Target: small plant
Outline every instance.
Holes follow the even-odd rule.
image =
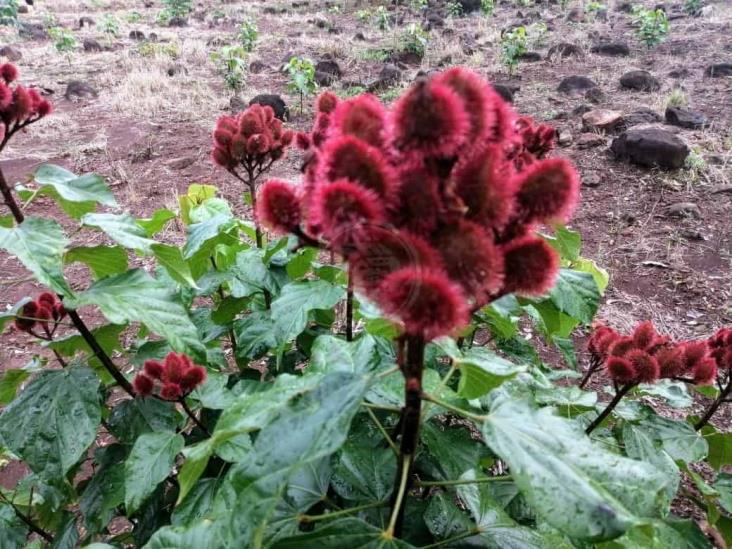
[[[421,25],[416,23],[411,23],[404,32],[401,37],[401,50],[418,55],[419,57],[423,57],[425,53],[429,39],[429,33],[423,29]]]
[[[298,57],[292,57],[289,62],[285,65],[284,70],[290,77],[290,81],[288,84],[288,91],[298,93],[300,98],[300,113],[302,116],[304,105],[304,97],[314,94],[317,88],[315,80],[315,68],[314,63],[310,59]]]
[[[501,62],[508,70],[509,74],[513,74],[518,66],[521,55],[527,51],[527,35],[525,26],[520,26],[503,33],[501,37],[500,48],[500,56]]]
[[[192,10],[192,0],[162,0],[165,7],[157,16],[157,20],[159,24],[169,24],[170,21],[175,18],[186,18]]]
[[[53,27],[48,30],[49,35],[53,41],[55,49],[62,54],[66,54],[70,62],[70,55],[74,50],[77,44],[73,34],[70,30],[64,27]]]
[[[640,41],[650,48],[658,45],[662,43],[666,40],[669,30],[669,23],[665,11],[661,9],[650,10],[640,5],[635,5],[631,11],[632,21],[636,28],[636,34]]]
[[[18,16],[18,0],[0,0],[0,25],[16,25]]]
[[[700,15],[702,7],[701,0],[685,0],[683,7],[684,12],[690,15],[695,16]]]
[[[137,11],[133,11],[131,12],[125,16],[125,20],[130,24],[132,24],[139,23],[142,19],[143,18],[141,13]]]
[[[249,19],[245,19],[239,29],[238,36],[238,40],[246,52],[252,52],[259,34],[257,26],[255,22]]]
[[[104,33],[117,38],[120,34],[119,20],[112,14],[108,14],[103,18],[101,28]]]
[[[356,12],[356,17],[359,22],[363,24],[367,23],[371,18],[373,15],[372,11],[368,9],[361,9]]]
[[[157,43],[145,41],[140,44],[137,49],[138,53],[143,57],[165,56],[174,59],[178,58],[180,55],[180,47],[177,42]]]
[[[486,16],[490,16],[493,14],[495,7],[495,0],[481,0],[480,9],[482,14]]]
[[[587,15],[593,19],[595,19],[600,12],[606,10],[606,6],[600,2],[592,0],[586,4],[584,8]]]
[[[692,148],[684,161],[684,168],[686,173],[688,186],[699,182],[702,176],[707,168],[707,164],[704,158],[700,153],[698,148]]]
[[[383,31],[389,30],[391,24],[389,12],[387,10],[383,5],[379,5],[376,9],[374,14],[377,28]]]
[[[224,46],[219,50],[212,53],[211,56],[219,71],[223,76],[226,87],[234,91],[240,91],[245,81],[247,52],[243,46]]]
[[[341,8],[338,4],[334,4],[327,9],[327,13],[331,14],[336,15],[341,13]]]
[[[457,1],[450,1],[445,4],[446,12],[448,17],[455,18],[459,17],[463,15],[463,8],[461,3]]]
[[[683,107],[687,105],[687,98],[685,92],[680,88],[674,88],[669,94],[666,101],[666,106],[675,107]]]
[[[410,6],[415,10],[420,11],[427,9],[428,5],[428,0],[411,0],[410,2]]]

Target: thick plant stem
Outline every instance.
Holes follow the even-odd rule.
[[[617,391],[615,396],[607,406],[590,425],[586,428],[585,433],[588,435],[592,433],[608,416],[626,394],[638,384],[630,383],[623,386]]]
[[[588,369],[581,381],[579,385],[579,389],[583,389],[589,381],[592,376],[598,369],[601,364],[599,361],[594,358],[591,361]]]
[[[401,537],[404,514],[405,495],[411,484],[411,469],[416,453],[419,437],[421,410],[421,391],[425,342],[421,336],[408,336],[406,340],[406,352],[400,365],[405,379],[405,404],[401,416],[401,437],[398,461],[398,469],[401,473],[395,480],[391,503],[392,512],[389,532],[396,537]]]
[[[350,342],[353,340],[353,303],[354,295],[352,282],[349,276],[347,289],[346,304],[346,340]]]
[[[13,195],[2,170],[0,170],[0,192],[1,192],[5,203],[9,208],[17,223],[20,224],[24,221],[24,215]]]
[[[179,401],[187,415],[200,430],[209,438],[211,437],[211,433],[207,428],[196,416],[185,401],[185,398],[181,398]]]
[[[30,530],[38,535],[46,541],[50,543],[54,542],[54,537],[33,522],[31,518],[22,513],[14,503],[8,499],[0,492],[1,499],[10,506],[16,515]],[[31,495],[33,493],[31,489]]]
[[[695,430],[699,431],[706,425],[719,408],[726,400],[732,389],[732,378],[731,376],[725,387],[712,404],[694,426]]]

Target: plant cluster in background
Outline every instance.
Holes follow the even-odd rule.
[[[636,27],[636,34],[639,40],[645,44],[649,48],[654,47],[662,43],[666,40],[669,30],[669,23],[665,11],[660,8],[650,10],[641,5],[634,5],[631,12],[633,25]]]

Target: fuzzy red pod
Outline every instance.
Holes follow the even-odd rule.
[[[615,381],[622,384],[625,384],[634,382],[636,378],[636,372],[631,362],[623,357],[611,356],[606,362],[605,366],[609,376]]]
[[[394,144],[401,152],[411,152],[445,158],[450,157],[458,153],[461,146],[465,144],[466,136],[470,130],[470,123],[462,100],[459,95],[446,85],[420,78],[395,104],[392,115]]]
[[[0,83],[0,111],[4,111],[8,109],[11,105],[13,100],[13,93],[12,89],[3,83]]]
[[[59,321],[66,317],[67,313],[67,312],[62,302],[57,302],[54,307],[53,315],[56,320]]]
[[[271,140],[265,134],[256,134],[248,138],[246,142],[246,153],[253,156],[260,156],[266,154],[270,150],[271,144]]]
[[[626,354],[625,359],[631,363],[636,373],[635,381],[639,383],[652,383],[658,380],[661,372],[660,367],[656,359],[645,351],[640,349],[633,349]]]
[[[620,337],[615,330],[607,326],[598,326],[593,332],[589,338],[587,344],[588,351],[594,356],[598,358],[603,358],[606,356],[609,344],[604,343],[605,339],[609,337]]]
[[[264,133],[264,122],[260,113],[259,109],[255,109],[256,105],[249,108],[248,110],[241,113],[238,119],[238,132],[246,137],[250,137],[254,135]]]
[[[38,314],[39,304],[35,301],[30,301],[23,305],[20,310],[14,321],[14,326],[19,330],[28,332],[35,326],[37,318],[39,318]]]
[[[291,130],[284,130],[279,140],[282,146],[289,146],[293,141],[295,136],[295,132]]]
[[[46,329],[48,329],[48,322],[53,320],[53,308],[44,303],[39,302],[37,311],[36,316],[39,320],[37,321]]]
[[[217,128],[213,134],[213,139],[216,147],[222,148],[226,148],[230,146],[232,142],[234,134],[227,129],[221,128]]]
[[[442,257],[445,268],[452,280],[460,284],[465,294],[476,302],[481,303],[487,302],[490,296],[498,293],[504,284],[504,257],[502,252],[494,243],[492,236],[478,225],[469,221],[460,220],[455,223],[445,227],[434,237],[433,242]]]
[[[37,113],[39,117],[43,117],[47,116],[52,113],[53,109],[52,104],[46,100],[42,100],[37,107]]]
[[[183,392],[181,387],[178,383],[167,382],[169,383],[164,383],[160,391],[160,395],[163,399],[171,401],[177,400],[183,396]]]
[[[683,350],[677,346],[666,346],[659,349],[654,355],[660,367],[660,377],[665,378],[672,378],[682,375],[684,369]]]
[[[180,383],[181,387],[186,393],[191,391],[204,382],[207,375],[206,371],[203,367],[197,366],[191,366],[184,374]]]
[[[273,140],[278,141],[281,137],[284,130],[283,124],[281,120],[275,118],[269,125],[269,131]]]
[[[702,359],[695,363],[692,373],[695,385],[711,385],[715,380],[717,376],[717,363],[712,358],[708,357]]]
[[[310,137],[307,133],[303,132],[297,132],[295,135],[295,143],[298,148],[302,150],[309,150],[311,143]]]
[[[15,120],[20,122],[27,119],[33,113],[33,102],[31,97],[25,87],[17,86],[13,92],[13,98],[12,113]]]
[[[455,186],[455,191],[462,201],[467,210],[466,214],[467,218],[484,226],[499,229],[503,228],[513,214],[515,189],[514,181],[508,175],[503,153],[499,145],[488,145],[483,147],[478,147],[473,153],[466,157],[455,167],[453,179]]]
[[[324,147],[320,165],[323,180],[332,182],[343,179],[359,184],[383,198],[391,197],[394,187],[394,174],[381,151],[352,136],[343,136],[328,141]]]
[[[45,305],[50,309],[54,308],[58,300],[56,296],[50,292],[43,292],[38,296],[36,300],[39,305]]]
[[[160,362],[156,360],[148,360],[144,362],[143,369],[145,374],[151,378],[157,380],[162,380],[165,370],[164,365]]]
[[[354,98],[339,102],[333,113],[333,126],[341,134],[355,137],[372,146],[383,149],[386,145],[384,132],[386,127],[387,111],[377,98],[369,94],[364,94]]]
[[[717,348],[712,351],[711,356],[716,362],[718,368],[728,370],[732,369],[732,347],[727,347],[725,348]]]
[[[541,159],[550,151],[554,148],[554,140],[556,136],[556,131],[553,127],[543,124],[536,124],[532,118],[527,116],[516,118],[515,125],[516,131],[521,140],[521,147],[535,159]]]
[[[224,149],[217,146],[212,150],[211,157],[212,161],[216,164],[228,170],[233,168],[236,165],[236,161],[232,157],[227,150]]]
[[[439,191],[440,180],[420,163],[413,163],[405,166],[398,172],[396,188],[389,212],[390,221],[395,225],[418,234],[429,235],[437,226],[442,214],[442,203]]]
[[[556,251],[543,239],[532,236],[527,236],[510,242],[503,247],[504,259],[505,284],[502,293],[514,293],[525,296],[539,296],[545,294],[553,287],[559,268],[559,257]]]
[[[632,337],[626,336],[619,338],[608,348],[609,356],[625,357],[631,350],[635,349],[635,345]]]
[[[596,344],[598,352],[600,357],[605,358],[609,355],[610,348],[614,343],[620,339],[620,334],[614,331],[612,331],[601,336],[597,338]]]
[[[164,370],[162,376],[162,381],[175,384],[179,383],[187,367],[186,363],[183,359],[184,355],[182,355],[171,352],[166,357],[164,361]]]
[[[18,79],[19,73],[17,69],[12,63],[6,63],[0,66],[0,76],[6,83],[10,83]]]
[[[697,363],[709,356],[709,347],[706,341],[689,341],[682,344],[681,346],[683,353],[684,365],[685,371],[691,371]]]
[[[732,346],[732,328],[720,328],[709,340],[709,346],[713,348]]]
[[[152,394],[154,387],[154,381],[144,373],[138,373],[133,380],[132,384],[135,394],[144,397],[150,396]]]
[[[494,121],[492,129],[488,136],[488,140],[493,143],[502,143],[505,145],[505,141],[515,136],[515,121],[517,116],[513,110],[505,100],[491,87],[488,94],[490,99],[489,103],[490,109],[493,113],[492,117]]]
[[[256,215],[262,225],[277,234],[284,234],[296,231],[302,221],[301,204],[294,186],[281,180],[270,180],[264,183],[258,192]]]
[[[659,337],[660,337],[651,321],[645,321],[638,325],[635,329],[632,335],[635,347],[639,349],[646,350],[653,346]]]
[[[357,244],[358,248],[356,253],[349,259],[350,272],[356,285],[367,290],[374,290],[385,277],[395,271],[408,266],[421,271],[441,269],[442,265],[440,257],[436,250],[422,238],[406,231],[374,226],[368,226],[361,233]]]
[[[452,333],[466,325],[469,320],[469,309],[460,288],[440,271],[426,271],[408,266],[390,274],[380,284],[376,293],[377,302],[386,314],[401,321],[408,335],[424,337],[428,341],[437,337]]]
[[[338,105],[339,99],[334,93],[329,91],[325,91],[319,95],[316,101],[316,108],[319,113],[324,113],[328,114],[334,111]]]
[[[488,84],[473,71],[460,67],[454,67],[436,76],[435,81],[452,89],[463,101],[470,123],[469,141],[479,144],[496,124],[496,113],[492,103],[495,99]]]
[[[517,191],[516,195],[518,214],[524,222],[567,221],[571,215],[578,201],[580,184],[578,175],[570,162],[562,158],[554,158],[536,162],[525,171],[519,175],[516,184]]]

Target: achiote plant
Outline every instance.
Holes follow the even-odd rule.
[[[300,137],[310,152],[303,185],[294,188],[281,181],[267,181],[260,191],[257,211],[261,220],[273,231],[293,233],[307,243],[317,242],[347,259],[355,286],[403,327],[398,343],[398,365],[405,379],[404,405],[399,424],[400,446],[398,471],[392,496],[392,511],[387,534],[401,536],[405,496],[412,483],[411,471],[418,444],[422,400],[435,400],[423,391],[422,380],[425,344],[438,337],[457,333],[468,324],[471,312],[508,293],[529,296],[541,295],[552,286],[560,264],[557,252],[533,232],[538,223],[567,220],[577,201],[580,181],[571,165],[563,159],[538,160],[527,148],[525,127],[517,128],[516,117],[504,101],[474,73],[457,67],[431,79],[420,79],[389,111],[371,95],[340,102],[330,94],[319,100],[319,113],[311,137]]]

